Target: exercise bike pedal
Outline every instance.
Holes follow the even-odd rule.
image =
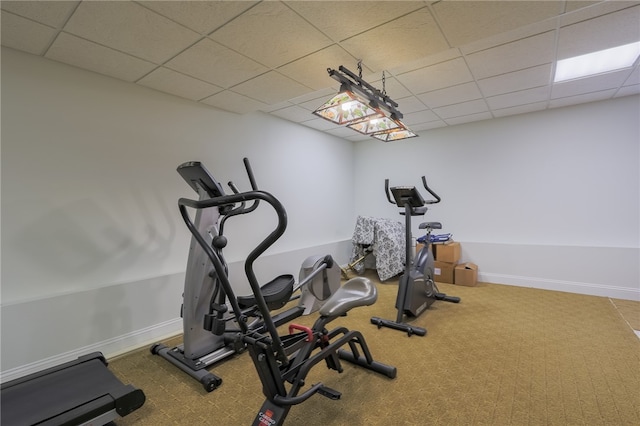
[[[319,394],[333,400],[339,400],[341,397],[341,392],[323,385],[322,384],[318,390]]]

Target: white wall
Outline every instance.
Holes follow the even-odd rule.
[[[179,309],[189,237],[177,211],[177,198],[193,194],[174,170],[183,161],[200,160],[225,184],[229,179],[247,188],[241,157],[250,156],[260,188],[273,192],[288,209],[289,231],[256,267],[263,280],[283,272],[296,273],[301,260],[311,253],[332,253],[340,263],[346,262],[356,214],[400,218],[382,194],[385,176],[395,184],[418,184],[423,173],[444,199],[424,220],[441,220],[463,245],[463,257],[479,264],[483,280],[639,299],[639,170],[638,96],[424,132],[419,138],[387,145],[372,140],[356,144],[261,114],[239,116],[9,49],[2,48],[2,249],[1,364],[2,381],[100,349],[108,356],[180,331]],[[231,242],[226,253],[240,294],[248,289],[239,272],[246,253],[274,222],[274,215],[263,207],[249,218],[240,218],[227,231]]]
[[[298,274],[300,253],[331,249],[339,262],[346,262],[352,225],[345,217],[353,214],[352,143],[263,114],[240,116],[9,49],[2,48],[2,372],[57,357],[72,358],[86,349],[104,350],[107,356],[124,345],[118,339],[131,343],[180,330],[178,315],[190,235],[178,213],[177,198],[196,196],[174,169],[188,160],[200,160],[224,184],[231,179],[241,188],[249,188],[241,158],[250,157],[259,188],[272,192],[286,207],[290,226],[281,240],[270,250],[268,260],[258,263],[258,276],[266,280],[281,272]],[[275,226],[275,216],[264,203],[253,215],[228,221],[227,260],[235,266]],[[247,292],[245,277],[233,276],[241,294]]]
[[[463,247],[463,260],[478,263],[482,280],[640,300],[640,175],[639,96],[618,99],[422,132],[421,137],[394,144],[357,143],[355,157],[356,185],[356,213],[394,218],[397,210],[384,197],[384,177],[391,178],[391,184],[421,186],[420,176],[426,175],[430,184],[442,197],[442,203],[433,206],[422,221],[435,220],[443,222],[443,232],[452,232]],[[422,220],[415,218],[413,235],[420,235],[416,225]]]

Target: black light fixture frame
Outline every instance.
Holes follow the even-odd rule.
[[[403,114],[397,110],[398,104],[385,94],[345,67],[340,65],[338,70],[327,68],[327,71],[330,77],[341,83],[340,91],[349,90],[356,92],[367,99],[371,107],[385,109],[389,114],[391,119],[398,120],[403,119]]]

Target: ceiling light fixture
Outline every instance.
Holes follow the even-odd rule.
[[[401,120],[403,116],[401,112],[397,110],[398,104],[385,94],[385,77],[384,72],[382,78],[383,88],[382,92],[377,89],[362,79],[362,62],[358,61],[358,67],[359,75],[355,74],[343,66],[336,70],[327,68],[329,75],[341,84],[339,92],[312,113],[337,124],[344,125],[360,133],[365,134],[386,142],[399,140],[417,136],[414,132],[408,129]]]
[[[618,70],[630,67],[634,64],[640,54],[640,42],[636,42],[616,47],[602,50],[590,53],[557,61],[556,70],[554,80],[555,83],[576,79]]]

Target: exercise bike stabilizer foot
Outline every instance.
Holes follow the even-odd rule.
[[[371,317],[370,322],[378,327],[378,329],[385,327],[391,328],[396,330],[405,331],[410,338],[413,335],[424,336],[427,334],[427,330],[421,327],[412,326],[406,323],[398,322],[380,318],[378,317]]]
[[[437,300],[453,303],[459,303],[461,299],[459,297],[453,296],[449,296],[443,293],[436,293],[433,297]]]

